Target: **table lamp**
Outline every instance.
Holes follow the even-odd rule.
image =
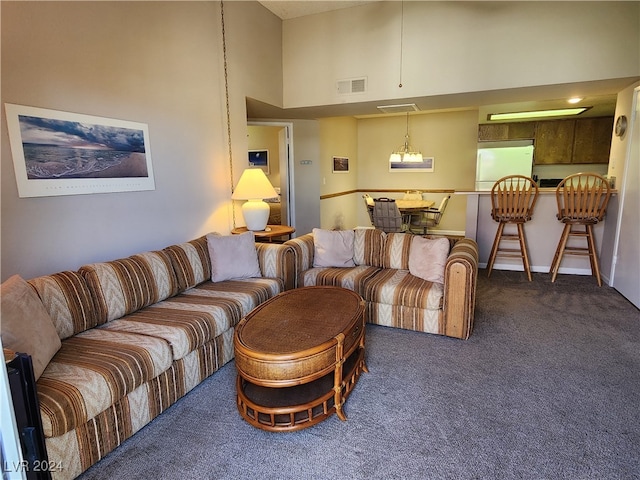
[[[262,199],[277,197],[276,191],[267,178],[264,172],[259,168],[250,168],[244,170],[234,191],[231,198],[234,200],[247,200],[242,206],[242,213],[248,230],[255,231],[261,231],[265,230],[270,212],[269,205]]]

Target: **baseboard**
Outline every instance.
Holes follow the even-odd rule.
[[[580,275],[591,275],[591,271],[590,268],[565,268],[561,267],[558,272],[559,274]],[[522,265],[512,264],[506,264],[494,263],[493,270],[522,271],[524,271]],[[542,265],[532,266],[530,271],[540,273],[549,273],[550,266]],[[487,262],[477,264],[481,268],[487,268]]]

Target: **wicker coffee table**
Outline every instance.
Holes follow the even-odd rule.
[[[356,292],[338,287],[317,286],[300,288],[281,293],[254,309],[236,327],[234,341],[237,376],[237,405],[241,416],[253,426],[270,431],[296,431],[316,424],[335,412],[341,420],[346,420],[343,405],[362,372],[367,370],[364,358],[365,337],[364,302]]]

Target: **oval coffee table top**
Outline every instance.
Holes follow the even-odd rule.
[[[299,352],[316,347],[336,337],[361,314],[364,304],[362,298],[355,292],[340,287],[324,286],[312,286],[299,288],[282,293],[264,303],[249,313],[238,326],[236,333],[239,341],[248,349],[266,354],[280,355]]]

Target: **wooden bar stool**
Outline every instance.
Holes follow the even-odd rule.
[[[556,197],[558,210],[557,219],[565,224],[551,265],[552,283],[556,279],[562,259],[564,254],[589,256],[592,275],[596,277],[598,285],[602,286],[598,259],[593,232],[593,226],[603,219],[611,193],[611,188],[608,182],[603,176],[593,173],[579,173],[565,177],[556,188]],[[566,246],[570,237],[586,239],[587,247]]]
[[[498,255],[522,259],[524,270],[527,274],[528,280],[531,281],[530,263],[526,243],[524,228],[524,223],[531,220],[539,189],[533,178],[520,175],[511,175],[499,179],[494,185],[491,191],[491,197],[492,209],[491,214],[493,219],[498,222],[498,227],[487,266],[488,270],[488,277],[491,274],[495,260]],[[500,243],[504,240],[511,241],[518,241],[520,248],[502,248]],[[515,233],[504,233],[506,224],[514,224],[516,228]]]

